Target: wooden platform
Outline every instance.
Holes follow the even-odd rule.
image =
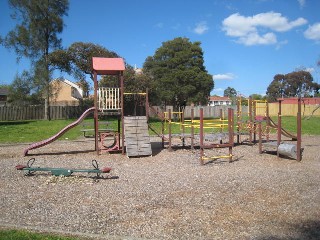
[[[150,136],[149,136],[147,120],[146,116],[136,116],[134,117],[124,117],[124,126],[125,132],[124,130],[126,148],[126,152],[128,157],[139,156],[148,156],[152,155],[152,152],[150,140]]]

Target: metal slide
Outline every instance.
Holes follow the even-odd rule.
[[[23,156],[27,156],[28,155],[28,151],[34,149],[39,148],[46,145],[51,143],[56,140],[66,132],[79,124],[85,119],[87,115],[88,115],[96,109],[93,107],[88,109],[76,120],[76,121],[68,125],[58,132],[58,133],[51,137],[47,139],[43,140],[39,142],[34,143],[28,146],[24,151]]]

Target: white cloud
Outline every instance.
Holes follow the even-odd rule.
[[[312,74],[315,70],[314,68],[310,67],[308,68],[307,68],[304,70]]]
[[[301,8],[303,8],[305,5],[306,1],[304,0],[298,0],[298,2]]]
[[[222,25],[223,25],[222,29],[226,32],[226,35],[238,38],[238,42],[248,46],[252,45],[269,44],[277,44],[277,38],[274,32],[283,32],[288,31],[296,27],[306,24],[308,22],[303,18],[299,18],[293,21],[290,21],[285,17],[280,14],[282,13],[268,12],[266,13],[262,13],[252,16],[243,16],[238,13],[233,14],[223,20]],[[258,32],[262,30],[266,33],[262,35]],[[269,30],[268,33],[265,29]]]
[[[237,77],[233,74],[231,73],[227,73],[225,74],[219,74],[213,75],[213,80],[232,80],[236,78]]]
[[[308,29],[304,32],[304,36],[308,39],[318,41],[320,41],[320,22],[318,23],[316,23],[308,27]]]
[[[158,23],[154,26],[158,28],[163,28],[164,26],[165,25],[161,22]]]
[[[195,28],[193,30],[194,33],[201,35],[208,31],[209,29],[208,25],[207,27],[207,23],[206,21],[202,21],[202,22],[196,24]]]
[[[264,45],[273,44],[277,43],[277,39],[275,34],[273,33],[267,33],[263,35],[260,36],[257,32],[252,32],[254,33],[250,33],[246,36],[240,37],[238,41],[238,42],[248,46],[257,45]]]

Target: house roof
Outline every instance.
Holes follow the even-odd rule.
[[[211,101],[230,101],[232,100],[228,97],[214,96],[210,96],[209,99]]]
[[[92,60],[92,71],[95,72],[100,75],[116,75],[120,72],[125,70],[125,66],[124,61],[122,58],[107,58],[97,57],[93,57]]]

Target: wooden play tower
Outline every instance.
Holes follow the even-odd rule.
[[[94,84],[94,118],[95,140],[95,149],[99,155],[100,152],[121,151],[124,155],[126,151],[128,157],[133,156],[139,156],[150,155],[152,154],[149,134],[148,133],[147,117],[148,109],[148,100],[147,93],[124,93],[124,79],[123,74],[125,70],[125,64],[123,58],[112,58],[92,57],[92,69]],[[145,97],[146,116],[125,116],[124,95],[146,96]],[[114,133],[106,132],[99,132],[98,120],[99,114],[118,116],[118,128]],[[118,87],[108,88],[98,86],[98,75],[109,75],[118,77]],[[115,145],[111,148],[107,148],[103,146],[103,140],[113,134],[115,138]]]
[[[99,146],[99,139],[98,120],[99,112],[103,112],[110,115],[114,115],[121,116],[121,123],[123,126],[123,98],[124,86],[123,73],[125,69],[125,65],[122,58],[112,58],[92,57],[92,69],[94,84],[94,108],[95,106],[94,115],[95,141],[95,149],[98,155],[100,151]],[[112,75],[118,77],[118,84],[119,88],[111,88],[113,89],[105,88],[99,88],[98,83],[98,75]],[[124,145],[124,133],[122,130],[121,135],[121,146],[125,146]],[[117,138],[120,139],[120,131],[119,120],[118,122],[118,134]],[[124,153],[124,148],[122,147],[122,153]]]

